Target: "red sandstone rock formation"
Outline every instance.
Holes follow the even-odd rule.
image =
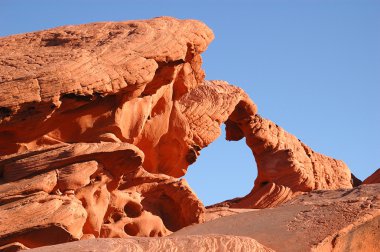
[[[227,139],[235,140],[245,135],[247,144],[251,149],[257,162],[258,174],[253,190],[246,196],[242,199],[235,200],[230,205],[234,207],[264,208],[269,207],[273,207],[286,201],[299,192],[308,192],[314,190],[329,189],[352,188],[351,179],[351,174],[346,164],[342,161],[331,158],[315,152],[294,136],[290,134],[274,123],[261,117],[256,115],[249,120],[234,113],[226,124]]]
[[[104,143],[84,143],[55,145],[51,147],[3,157],[0,161],[3,182],[0,186],[0,246],[13,242],[20,242],[28,247],[33,247],[64,242],[90,236],[95,237],[159,236],[163,236],[190,224],[202,222],[204,208],[183,179],[179,181],[169,176],[160,174],[154,175],[147,172],[141,167],[144,157],[142,152],[135,146],[125,143]]]
[[[164,251],[168,250],[185,251],[293,251],[378,251],[378,241],[380,237],[380,185],[363,185],[353,189],[344,190],[316,191],[299,196],[282,206],[270,209],[258,209],[218,219],[213,221],[184,228],[164,238],[150,238],[100,239],[75,242],[39,248],[32,251],[97,251]],[[16,246],[20,244],[12,244]]]
[[[164,236],[192,224],[244,211],[224,208],[263,208],[276,206],[301,193],[321,189],[351,188],[351,174],[345,163],[314,152],[295,137],[273,123],[259,116],[255,105],[244,91],[223,81],[205,81],[200,56],[214,37],[211,30],[201,22],[164,17],[151,20],[66,26],[44,31],[0,38],[0,116],[0,246],[19,246],[18,242],[30,248],[74,240],[104,237],[126,238],[132,236]],[[206,216],[204,207],[184,180],[178,180],[196,159],[200,152],[219,136],[221,123],[226,123],[227,140],[239,140],[244,137],[257,162],[258,175],[251,193],[242,198],[222,203],[224,207],[208,209]],[[223,239],[233,243],[241,238],[210,238],[210,243],[220,244]],[[164,239],[157,242],[157,246],[169,246],[173,241]],[[205,244],[204,240],[196,238],[193,243]],[[261,247],[251,240],[247,241],[251,246]],[[181,247],[184,239],[172,245]]]
[[[171,18],[157,18],[152,20],[111,23],[98,23],[76,26],[61,27],[44,31],[5,37],[0,40],[0,86],[4,91],[0,93],[0,155],[15,153],[61,142],[80,142],[117,141],[128,142],[136,145],[144,151],[148,161],[144,165],[147,170],[160,172],[161,166],[165,168],[152,149],[164,148],[165,135],[170,127],[182,127],[175,124],[177,100],[190,89],[200,84],[204,77],[200,55],[214,37],[212,31],[201,22],[192,20],[178,20]]]
[[[316,153],[294,136],[288,133],[276,124],[257,115],[257,108],[244,91],[223,81],[211,81],[200,85],[181,98],[180,103],[184,108],[183,113],[189,123],[193,145],[199,148],[205,147],[220,135],[220,123],[225,122],[226,126],[227,140],[239,140],[245,136],[247,144],[251,149],[257,163],[258,174],[253,191],[242,199],[237,199],[219,204],[237,208],[263,208],[276,206],[290,199],[299,192],[308,192],[313,190],[324,189],[352,188],[350,171],[344,162]]]
[[[363,181],[363,184],[369,184],[380,183],[380,169],[377,169],[375,172]]]
[[[171,237],[185,237],[189,235],[201,235],[206,236],[212,234],[235,235],[253,238],[265,246],[279,252],[286,251],[378,251],[378,241],[380,237],[380,184],[358,186],[354,189],[344,190],[314,191],[297,197],[284,205],[274,208],[257,210],[225,217],[201,224],[188,227],[174,233]]]
[[[0,39],[0,86],[5,92],[0,93],[0,165],[0,212],[0,235],[1,245],[18,241],[29,247],[33,247],[92,237],[163,236],[182,227],[203,221],[204,208],[184,180],[180,181],[164,174],[182,176],[189,163],[189,149],[183,140],[184,136],[176,132],[181,128],[176,119],[180,115],[178,101],[187,91],[201,83],[204,77],[200,55],[213,38],[212,31],[199,21],[158,18],[153,20],[94,24],[61,27],[40,32],[17,35]],[[165,156],[167,146],[179,152],[172,161],[172,152]],[[12,225],[14,218],[19,218],[23,225]],[[30,214],[31,221],[18,217]],[[44,237],[49,231],[53,234],[50,240]]]
[[[204,220],[204,207],[192,191],[184,179],[178,180],[172,177],[161,174],[150,174],[141,168],[130,173],[124,175],[123,180],[117,190],[111,191],[111,200],[107,212],[104,217],[104,222],[100,237],[117,237],[140,236],[152,237],[157,236],[165,236],[186,226],[196,223],[202,223]]]
[[[201,236],[193,235],[195,236],[177,237],[153,238],[149,239],[145,238],[113,239],[98,239],[74,242],[52,246],[44,247],[31,250],[38,252],[58,252],[75,251],[80,252],[91,251],[96,252],[111,251],[145,251],[149,252],[166,251],[178,251],[182,252],[191,251],[215,251],[222,252],[239,251],[262,252],[272,252],[273,250],[262,245],[253,239],[248,237],[220,235],[213,235]]]

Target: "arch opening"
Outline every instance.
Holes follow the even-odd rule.
[[[224,126],[222,126],[221,135],[206,148],[202,149],[201,154],[195,163],[190,166],[184,178],[187,180],[190,186],[201,201],[207,206],[222,202],[228,200],[246,196],[252,190],[257,174],[257,166],[250,148],[246,145],[245,140],[235,141],[226,141],[226,131]]]

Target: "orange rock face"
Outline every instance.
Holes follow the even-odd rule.
[[[0,245],[15,242],[20,242],[28,247],[35,247],[89,237],[163,236],[190,224],[202,222],[204,217],[204,208],[202,204],[193,193],[184,180],[178,180],[162,174],[150,174],[141,167],[144,157],[143,153],[136,146],[126,143],[117,143],[104,142],[96,143],[63,144],[23,153],[2,157],[0,164],[3,182],[0,186]]]
[[[5,92],[0,93],[0,203],[0,245],[19,241],[27,247],[33,247],[95,237],[164,236],[185,226],[203,221],[204,207],[184,180],[178,180],[168,175],[182,176],[189,164],[187,156],[189,151],[181,135],[175,133],[183,126],[176,123],[181,115],[178,102],[184,94],[202,82],[204,77],[200,55],[213,38],[212,31],[199,21],[158,18],[153,20],[93,24],[63,27],[39,32],[12,36],[0,39],[0,86]],[[177,149],[180,155],[171,161],[173,153],[164,154],[168,144],[174,144],[170,148]],[[20,224],[14,225],[14,219],[20,220]]]
[[[316,153],[294,136],[290,134],[272,122],[261,117],[257,113],[257,108],[244,91],[223,81],[213,81],[204,83],[183,96],[180,102],[183,107],[183,113],[189,123],[190,133],[189,138],[194,140],[189,144],[198,148],[205,147],[220,135],[220,124],[224,122],[226,126],[227,140],[239,140],[245,137],[247,144],[251,149],[257,163],[258,175],[251,193],[241,199],[236,199],[218,204],[219,205],[237,208],[263,208],[276,206],[290,199],[298,193],[322,189],[352,188],[350,171],[344,162]]]
[[[380,169],[377,169],[375,172],[363,181],[363,184],[369,184],[380,183]]]
[[[183,237],[194,235],[206,236],[212,234],[252,237],[263,245],[276,251],[378,251],[378,240],[380,236],[380,185],[374,184],[372,185],[364,185],[348,190],[329,190],[306,193],[295,198],[283,205],[276,208],[262,209],[225,217],[209,222],[188,227],[174,233],[170,237]]]
[[[127,238],[133,236],[153,237],[166,236],[184,227],[220,217],[248,211],[234,208],[264,208],[277,206],[304,192],[323,189],[351,188],[351,174],[345,163],[315,152],[283,129],[258,115],[256,106],[244,91],[223,81],[204,81],[201,55],[213,38],[213,32],[201,22],[163,17],[150,20],[65,26],[49,30],[0,38],[0,113],[0,246],[31,248],[76,240],[95,238]],[[220,207],[206,210],[184,179],[179,179],[196,160],[202,148],[206,147],[221,134],[220,126],[225,122],[228,140],[240,140],[244,137],[257,162],[258,175],[251,193],[242,198],[223,202]],[[189,238],[195,244],[215,244],[243,242],[240,237],[209,237],[204,239]],[[148,245],[160,248],[174,245],[182,249],[188,238],[177,241],[163,239]],[[245,241],[258,251],[269,251],[252,239]]]
[[[155,150],[166,145],[164,136],[170,128],[181,127],[176,125],[177,102],[184,93],[202,82],[204,75],[201,65],[200,53],[204,51],[213,38],[213,32],[202,23],[194,20],[178,20],[171,18],[158,18],[146,21],[136,21],[113,23],[98,23],[85,25],[60,27],[55,29],[6,37],[0,40],[0,84],[2,91],[0,97],[0,155],[16,153],[62,142],[78,142],[119,141],[131,143],[144,150],[147,160],[144,166],[148,171],[159,171],[162,166]]]
[[[232,203],[231,206],[239,207],[260,208],[273,207],[286,201],[299,192],[308,192],[314,190],[329,189],[352,188],[350,171],[344,162],[323,155],[315,152],[294,136],[285,131],[280,127],[272,122],[256,115],[249,120],[239,118],[238,116],[232,115],[227,123],[227,137],[232,140],[245,135],[247,144],[251,149],[257,163],[258,171],[258,175],[253,190],[245,197]]]
[[[164,251],[216,251],[220,252],[239,251],[264,252],[273,252],[273,250],[262,245],[252,238],[247,237],[220,235],[211,235],[203,236],[192,235],[194,236],[154,238],[149,239],[145,238],[114,239],[98,239],[74,242],[52,246],[44,247],[33,250],[37,252],[49,252],[53,251],[57,252],[74,251],[82,252],[89,251],[99,252],[108,251],[145,251],[149,252]]]

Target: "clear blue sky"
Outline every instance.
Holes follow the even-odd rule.
[[[360,0],[352,1],[348,0],[260,1],[154,1],[90,1],[70,0],[66,1],[38,0],[0,0],[0,36],[37,30],[64,25],[103,21],[112,21],[150,18],[164,15],[202,20],[213,29],[216,38],[204,55],[204,67],[207,79],[222,79],[242,87],[257,104],[261,115],[274,121],[317,151],[345,161],[356,176],[363,179],[380,167],[380,98],[380,1]],[[254,160],[244,141],[227,143],[222,137],[202,151],[197,162],[190,167],[186,179],[206,205],[249,193],[257,173]]]

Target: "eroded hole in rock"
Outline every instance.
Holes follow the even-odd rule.
[[[268,184],[270,182],[268,181],[264,181],[259,184],[262,186],[264,186]]]
[[[114,222],[117,222],[124,216],[120,213],[116,212],[114,213],[113,213],[111,217]]]
[[[190,186],[206,206],[210,205],[238,197],[243,197],[249,193],[253,187],[254,181],[257,175],[257,166],[251,151],[245,142],[245,137],[239,141],[229,141],[225,140],[226,136],[225,127],[226,126],[222,125],[222,135],[206,148],[202,149],[201,153],[196,162],[190,166],[185,177]]]
[[[140,205],[134,202],[131,201],[127,203],[124,208],[124,212],[126,213],[128,217],[132,218],[136,218],[141,215],[142,209]]]
[[[10,108],[4,107],[0,107],[0,119],[2,119],[6,117],[8,117],[12,114],[12,110]]]
[[[149,237],[162,237],[163,236],[162,232],[154,230],[152,230],[149,235]]]
[[[146,210],[154,215],[159,216],[162,220],[166,228],[172,231],[176,231],[185,226],[186,226],[182,221],[180,216],[181,214],[181,206],[170,197],[160,192],[155,192],[145,196],[146,197],[141,203]],[[165,202],[165,204],[162,203]]]
[[[192,164],[197,160],[197,156],[196,151],[195,149],[190,149],[186,155],[186,157],[185,157],[187,162],[189,163],[187,164]]]
[[[124,228],[125,233],[131,236],[136,236],[138,234],[139,230],[136,224],[132,223],[129,223],[125,225]]]
[[[61,99],[72,99],[77,101],[81,101],[90,102],[93,98],[92,96],[88,95],[81,95],[72,93],[69,93],[61,95]]]

